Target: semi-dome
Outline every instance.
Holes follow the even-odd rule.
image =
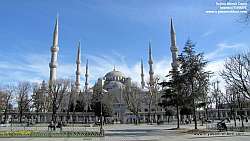
[[[117,81],[111,81],[105,85],[104,84],[104,88],[108,90],[113,89],[119,89],[123,87],[124,86],[121,82]]]
[[[110,72],[109,72],[104,76],[105,78],[105,80],[112,81],[118,81],[126,79],[125,78],[125,76],[122,72],[115,70],[115,67],[114,70]]]

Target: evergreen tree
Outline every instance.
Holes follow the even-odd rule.
[[[177,128],[181,127],[180,126],[180,118],[179,116],[180,112],[179,112],[181,107],[184,105],[184,99],[183,95],[180,94],[182,89],[181,90],[182,81],[182,77],[180,77],[179,71],[175,70],[173,70],[169,72],[170,74],[166,77],[169,77],[169,81],[167,82],[163,82],[159,83],[164,89],[163,94],[161,98],[162,98],[162,102],[158,104],[162,107],[165,108],[165,111],[170,111],[168,110],[174,108],[175,108],[176,112],[177,124]],[[167,112],[165,113],[168,114]]]
[[[191,40],[187,40],[186,45],[185,43],[184,51],[179,55],[178,59],[180,63],[180,71],[182,79],[182,83],[186,84],[181,86],[184,88],[183,94],[187,97],[188,101],[186,102],[188,106],[191,106],[193,110],[193,119],[195,123],[195,129],[197,129],[197,124],[196,111],[197,105],[199,105],[202,101],[203,96],[207,93],[209,81],[209,76],[211,73],[207,71],[205,71],[205,68],[207,64],[207,62],[204,58],[203,53],[196,53],[194,50],[195,44],[193,44]]]
[[[93,109],[93,110],[95,114],[95,115],[100,117],[102,112],[102,116],[107,117],[109,117],[113,115],[113,96],[108,93],[107,92],[107,91],[102,89],[102,86],[95,85],[94,88],[93,92],[94,91],[91,104],[91,109]]]
[[[203,53],[196,53],[194,50],[195,45],[193,44],[191,40],[187,40],[185,45],[184,50],[178,57],[178,61],[180,66],[180,70],[174,70],[170,71],[169,75],[170,79],[168,82],[164,82],[160,83],[164,89],[164,94],[162,97],[162,103],[159,104],[166,109],[172,106],[176,108],[177,124],[177,128],[179,128],[180,121],[179,116],[181,111],[181,115],[187,115],[192,114],[195,122],[195,129],[197,129],[196,108],[199,106],[204,106],[205,99],[208,90],[209,78],[210,72],[204,70],[206,66],[207,62],[204,58]]]

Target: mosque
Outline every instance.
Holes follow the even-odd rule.
[[[113,108],[115,117],[114,118],[119,121],[123,123],[128,122],[130,117],[133,117],[127,108],[127,106],[123,98],[122,91],[125,87],[125,86],[129,86],[133,83],[131,78],[118,70],[114,66],[113,70],[107,73],[102,77],[97,80],[95,86],[99,86],[107,93],[114,96],[113,103]],[[51,62],[49,63],[50,71],[49,83],[56,81],[57,71],[57,55],[59,50],[58,41],[59,37],[58,30],[58,17],[57,17],[54,30],[53,37],[53,44],[51,48]],[[141,59],[141,87],[141,93],[142,97],[149,93],[149,87],[153,87],[155,84],[153,66],[153,59],[152,54],[151,43],[149,43],[148,52],[149,77],[148,87],[146,86],[144,78],[143,62]],[[178,51],[176,45],[176,40],[174,28],[173,23],[171,18],[170,30],[171,38],[171,48],[173,62],[172,63],[173,69],[178,67],[177,61],[177,57]],[[81,72],[80,67],[81,63],[80,46],[79,42],[76,59],[76,72],[75,87],[77,92],[83,91],[80,86],[80,78]],[[156,111],[159,119],[164,120],[165,114],[164,109],[152,105],[151,107],[152,113]],[[141,120],[144,121],[149,120],[147,115],[149,110],[147,105],[143,104],[140,110]],[[85,83],[84,90],[89,92],[93,94],[93,88],[89,88],[88,83],[88,60],[86,64],[85,77]],[[161,93],[157,92],[158,97],[160,97]],[[158,109],[158,111],[154,110]]]

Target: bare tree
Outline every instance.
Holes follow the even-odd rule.
[[[212,87],[213,85],[211,95],[212,95],[212,99],[215,104],[215,108],[217,109],[217,116],[218,114],[217,118],[220,119],[220,108],[223,108],[221,107],[223,98],[223,94],[219,88],[219,82],[217,79],[217,81],[212,83]]]
[[[36,83],[32,85],[33,92],[32,97],[32,108],[34,108],[37,115],[37,118],[39,114],[39,112],[44,112],[48,111],[47,106],[46,108],[47,98],[47,90],[46,85],[44,80],[41,85]],[[36,122],[38,122],[38,118],[37,119],[36,117]]]
[[[29,97],[29,95],[31,87],[30,83],[28,82],[22,81],[24,82],[19,82],[16,88],[17,101],[18,105],[19,117],[19,122],[22,123],[23,116],[24,112],[28,112],[29,110],[29,108],[31,100]]]
[[[239,54],[235,56],[230,57],[229,59],[225,61],[224,68],[224,69],[221,73],[222,78],[224,79],[226,83],[237,88],[246,98],[250,99],[250,53],[247,53],[243,54]]]
[[[52,120],[55,124],[57,117],[57,112],[60,107],[62,103],[63,98],[64,98],[66,94],[67,96],[68,90],[69,92],[70,81],[66,79],[62,79],[58,80],[54,82],[50,83],[48,90],[48,94],[50,98],[51,107],[52,111]]]
[[[70,90],[69,92],[68,92],[66,100],[67,100],[67,123],[69,119],[69,113],[72,112],[74,113],[72,114],[75,114],[76,102],[78,95],[78,93],[77,93],[74,85],[71,81],[70,87],[71,85]],[[75,120],[74,118],[73,121]]]
[[[125,102],[128,107],[129,111],[133,113],[136,117],[135,124],[138,124],[139,114],[140,108],[141,110],[142,102],[142,96],[140,88],[135,84],[132,84],[132,86],[128,86],[127,84],[123,90],[123,97]]]
[[[5,89],[0,90],[0,104],[1,108],[0,109],[4,111],[4,119],[3,123],[6,123],[7,121],[7,119],[8,113],[11,107],[12,107],[11,102],[13,99],[14,90],[14,86],[13,85],[9,85],[4,88]]]
[[[227,86],[226,88],[226,92],[223,96],[225,100],[226,103],[224,104],[228,105],[228,106],[230,109],[230,117],[234,120],[234,124],[236,128],[236,116],[237,100],[237,96],[238,90],[234,88],[236,87],[231,86]]]
[[[158,85],[159,81],[159,77],[157,75],[155,78],[154,76],[153,83],[147,82],[146,89],[147,87],[148,91],[144,97],[144,102],[147,106],[148,104],[148,123],[152,122],[151,121],[151,111],[152,107],[156,108],[154,109],[155,113],[154,112],[155,121],[159,120],[157,118],[157,114],[156,116],[158,109],[158,105],[160,97],[158,94],[159,94],[159,92],[160,86]]]

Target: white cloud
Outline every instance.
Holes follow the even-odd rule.
[[[210,61],[207,66],[206,69],[207,70],[214,72],[212,79],[211,77],[211,82],[219,80],[220,81],[220,85],[219,86],[222,91],[225,92],[225,86],[226,84],[224,80],[220,76],[220,72],[223,70],[224,66],[225,59],[229,56],[234,55],[238,53],[241,53],[248,50],[248,45],[244,43],[235,43],[221,42],[216,45],[217,47],[215,50],[209,53],[205,54],[205,58]]]
[[[0,80],[8,82],[11,81],[20,81],[24,80],[34,82],[40,82],[43,80],[48,80],[49,76],[49,67],[50,57],[48,53],[48,55],[40,54],[32,54],[23,56],[19,59],[23,61],[13,62],[9,61],[9,62],[4,61],[0,62]],[[116,69],[124,73],[127,77],[131,77],[133,81],[134,81],[140,84],[141,79],[140,75],[141,71],[140,64],[140,60],[130,64],[126,61],[126,57],[114,51],[108,56],[106,55],[92,55],[90,54],[85,57],[89,59],[89,83],[93,84],[99,77],[103,77],[106,73],[113,70],[115,64]],[[59,62],[57,71],[58,73],[57,78],[66,78],[75,79],[75,73],[76,69],[75,62],[69,63],[63,63],[63,60],[58,60]],[[154,64],[153,64],[155,75],[157,75],[164,80],[170,69],[170,61],[164,58],[160,60],[154,60]],[[81,68],[81,84],[83,88],[85,78],[85,65],[86,61],[82,61]],[[148,65],[146,59],[144,62],[144,67],[145,81],[149,80],[148,79]]]
[[[5,61],[0,62],[0,80],[4,81],[13,80],[25,80],[33,82],[40,82],[49,78],[49,66],[48,66],[50,59],[49,55],[36,54],[32,54],[24,57],[24,62],[3,62]],[[103,77],[106,73],[112,71],[115,64],[116,69],[124,73],[127,77],[131,77],[134,82],[140,83],[141,79],[140,75],[141,71],[140,64],[140,60],[137,61],[130,64],[126,61],[126,57],[116,52],[112,52],[109,56],[105,55],[95,55],[89,54],[85,57],[89,59],[89,80],[90,86],[94,84],[99,77]],[[169,72],[171,68],[171,59],[163,58],[158,60],[154,60],[153,68],[154,70],[154,74],[158,76],[163,80],[167,78],[165,77]],[[76,69],[75,62],[69,63],[65,63],[61,60],[57,60],[59,61],[58,70],[57,68],[58,74],[57,78],[66,78],[75,79],[75,73]],[[219,75],[219,72],[223,69],[224,59],[220,59],[214,60],[208,63],[206,70],[214,72],[214,76],[211,81],[218,79],[222,82],[221,85],[221,89],[225,85],[223,81]],[[86,61],[82,61],[81,68],[81,86],[83,87],[85,79],[85,65]],[[218,44],[219,48],[223,50],[223,49],[228,48],[236,48],[240,46],[244,46],[244,44],[240,45],[234,44]],[[144,67],[145,81],[148,81],[149,76],[148,73],[148,68],[149,70],[148,64],[146,60],[144,60]]]
[[[224,67],[224,62],[225,60],[223,59],[219,59],[221,60],[217,60],[209,62],[206,68],[204,68],[208,71],[214,72],[213,73],[213,74],[210,80],[210,82],[214,82],[218,80],[220,83],[219,82],[219,87],[223,93],[224,91],[225,93],[225,88],[226,84],[224,80],[223,80],[221,76],[220,78],[220,74]]]
[[[141,73],[140,60],[139,60],[133,64],[128,64],[125,57],[117,53],[113,53],[116,55],[105,56],[101,56],[89,55],[87,57],[89,60],[89,65],[90,65],[89,69],[90,79],[94,81],[95,80],[97,80],[97,78],[102,77],[108,72],[113,70],[114,64],[116,68],[116,69],[124,73],[127,77],[131,77],[134,82],[140,83],[141,79],[140,74]],[[164,79],[170,69],[170,62],[166,59],[159,60],[155,61],[153,65],[155,74],[156,75],[160,76],[160,78]],[[146,61],[144,61],[144,68],[145,82],[148,78],[148,65]]]
[[[218,60],[209,62],[205,69],[208,71],[210,71],[214,72],[215,75],[219,75],[219,73],[223,68],[224,63],[224,59],[220,59],[222,60]]]
[[[206,59],[210,60],[214,60],[224,58],[229,55],[231,55],[233,53],[241,52],[247,49],[248,47],[248,45],[244,43],[231,43],[221,42],[223,43],[219,43],[216,45],[217,47],[215,50],[205,55]]]
[[[43,80],[46,76],[47,78],[48,63],[45,61],[47,60],[45,56],[43,55],[34,55],[33,54],[29,55],[23,56],[18,60],[4,61],[0,62],[0,71],[1,75],[0,78],[3,82],[7,83],[15,81],[26,81],[37,82]],[[43,66],[46,64],[47,68]]]
[[[200,36],[202,37],[206,37],[213,34],[215,31],[214,30],[211,30],[207,31]]]

